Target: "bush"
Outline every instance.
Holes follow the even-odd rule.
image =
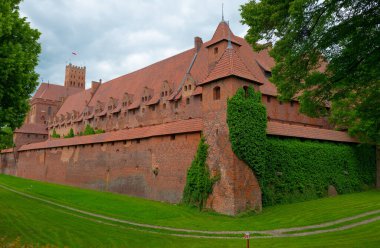
[[[60,138],[60,135],[56,133],[56,131],[54,127],[53,132],[51,136],[53,138]]]
[[[105,133],[105,130],[100,129],[96,129],[98,130],[95,130],[95,134],[98,134]]]
[[[208,146],[205,142],[204,136],[202,137],[199,144],[195,157],[190,167],[187,172],[186,187],[185,185],[183,196],[183,203],[190,206],[196,206],[200,209],[203,208],[209,195],[212,191],[213,184],[218,180],[218,177],[210,178],[210,174],[206,162],[208,151]]]
[[[93,128],[88,124],[87,124],[83,133],[83,135],[91,135],[95,134],[95,132]]]
[[[70,127],[69,133],[65,136],[63,137],[66,138],[71,138],[75,136],[74,133],[73,129],[71,128]]]

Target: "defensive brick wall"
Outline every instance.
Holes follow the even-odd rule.
[[[115,192],[142,197],[155,200],[177,203],[182,199],[182,194],[186,179],[186,173],[194,157],[200,138],[200,132],[160,136],[148,138],[112,142],[49,148],[33,150],[19,151],[18,156],[17,167],[12,153],[1,153],[1,173],[27,178],[82,187]]]

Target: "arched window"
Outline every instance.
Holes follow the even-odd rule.
[[[219,100],[220,98],[220,88],[221,87],[217,86],[215,88],[214,86],[213,93],[213,99],[215,100]]]
[[[51,105],[50,107],[49,105],[48,109],[47,113],[48,111],[48,116],[51,116]]]

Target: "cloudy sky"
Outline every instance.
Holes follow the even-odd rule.
[[[71,63],[87,67],[87,74],[86,83],[88,88],[92,80],[100,79],[107,81],[176,54],[192,47],[194,36],[199,36],[205,41],[209,40],[221,19],[221,7],[223,1],[225,19],[229,20],[231,28],[235,35],[244,36],[248,28],[240,23],[240,6],[249,0],[127,0],[110,0],[106,1],[98,0],[25,0],[20,6],[21,15],[26,16],[32,27],[39,29],[42,34],[40,40],[42,47],[39,65],[36,70],[40,75],[40,81],[54,83],[63,85],[65,64]],[[78,52],[77,56],[72,55],[73,51]]]

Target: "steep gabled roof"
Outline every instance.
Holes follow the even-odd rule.
[[[29,123],[25,123],[19,128],[14,131],[14,133],[21,133],[38,134],[48,134],[48,133],[46,125],[41,124]]]
[[[204,84],[220,79],[230,76],[234,76],[249,80],[250,81],[257,81],[256,77],[254,77],[237,53],[234,48],[227,48],[217,63],[215,67],[208,76],[201,84]]]
[[[65,98],[70,95],[75,94],[81,91],[83,91],[83,89],[71,87],[67,87],[59,85],[46,83],[42,83],[39,87],[36,92],[32,98],[32,100],[35,99],[39,98],[49,100],[58,101],[62,99],[60,98]]]

